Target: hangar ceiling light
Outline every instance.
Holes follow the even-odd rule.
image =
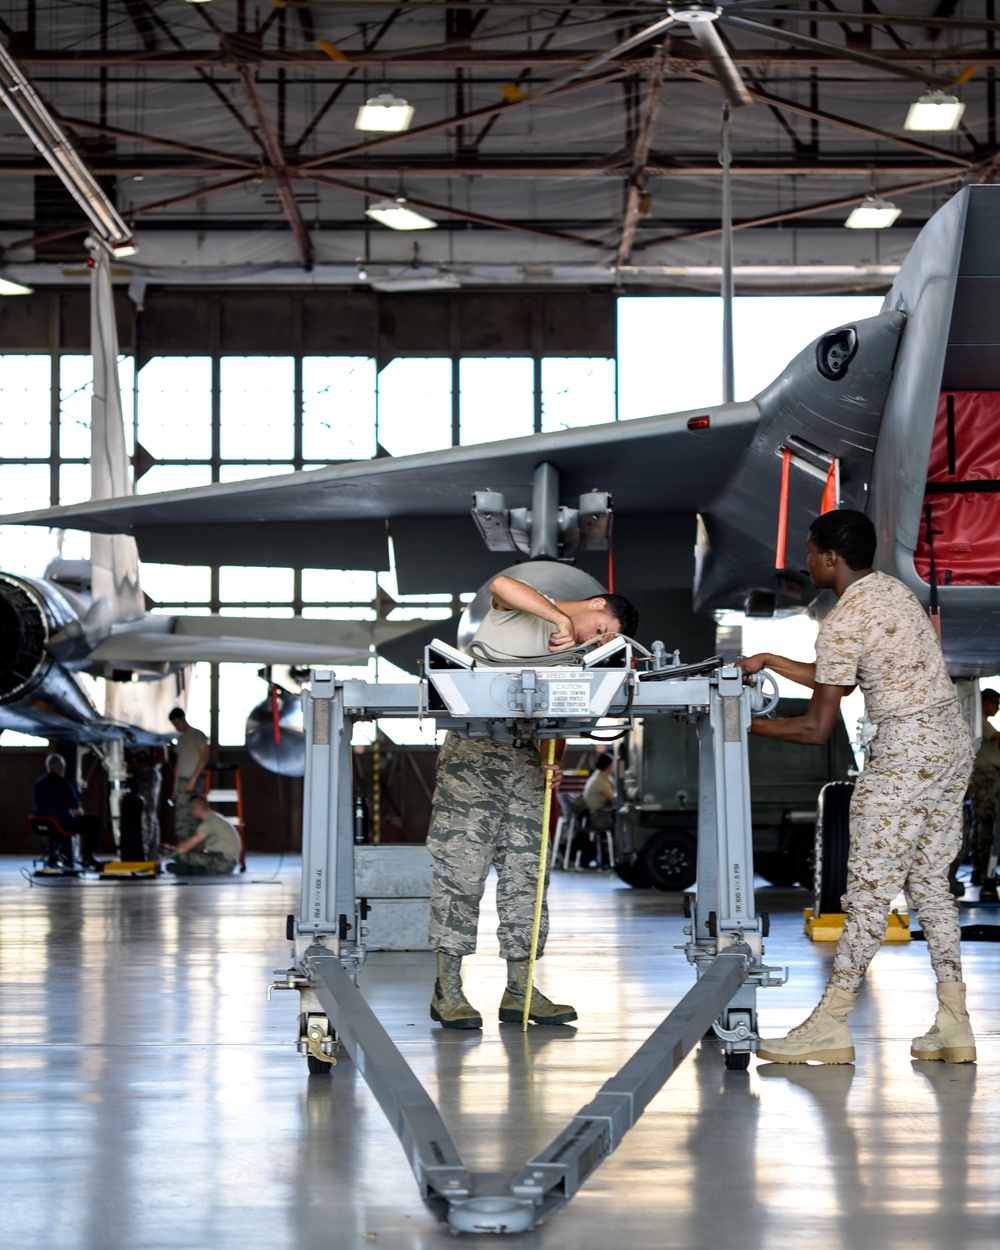
[[[957,130],[966,106],[954,96],[939,90],[933,90],[923,95],[910,106],[904,126],[908,131],[941,132]]]
[[[892,225],[900,215],[901,210],[892,203],[875,194],[867,197],[853,209],[844,223],[847,228],[856,229],[883,229]]]
[[[0,296],[11,296],[33,294],[33,288],[0,277]]]
[[[408,207],[404,196],[393,199],[386,199],[375,202],[366,209],[366,215],[393,230],[422,230],[435,228],[437,223]]]
[[[405,99],[393,95],[388,87],[383,87],[359,109],[354,127],[359,130],[388,133],[405,131],[409,126],[415,110]]]

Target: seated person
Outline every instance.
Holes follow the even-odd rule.
[[[240,838],[234,826],[217,812],[212,811],[205,796],[192,794],[189,803],[190,811],[197,824],[194,833],[176,847],[163,847],[162,860],[173,860],[167,866],[167,871],[179,876],[212,875],[230,875],[239,863],[241,851]]]
[[[583,797],[589,816],[589,824],[592,829],[603,832],[612,828],[612,809],[615,796],[615,787],[612,775],[614,760],[612,756],[603,752],[597,758],[594,769],[585,785]]]
[[[84,813],[80,796],[76,788],[65,776],[66,766],[64,758],[54,751],[46,757],[46,771],[33,784],[33,815],[53,819],[67,835],[79,834],[81,841],[81,859],[84,866],[100,871],[104,865],[95,859],[102,845],[104,824],[101,816]],[[50,838],[48,864],[52,867],[59,866],[60,856],[66,856],[69,867],[73,867],[72,845],[60,846],[61,838]]]
[[[594,770],[586,782],[583,793],[574,803],[573,808],[578,820],[578,830],[570,849],[571,858],[578,859],[581,867],[600,866],[602,857],[601,847],[594,834],[610,832],[613,824],[613,805],[615,790],[612,775],[614,760],[610,754],[602,753],[597,758]]]

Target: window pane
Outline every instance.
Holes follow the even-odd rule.
[[[542,431],[547,432],[613,421],[615,417],[615,360],[606,358],[564,358],[555,357],[542,359]]]
[[[294,576],[292,568],[273,568],[234,566],[221,566],[219,572],[219,589],[220,601],[232,603],[272,603],[291,602],[294,590]]]
[[[93,359],[88,355],[62,355],[59,364],[60,389],[59,442],[60,455],[64,458],[91,458],[91,404],[93,393]],[[132,454],[134,442],[133,411],[134,358],[119,355],[117,365],[125,442],[128,455]]]
[[[530,358],[462,358],[459,363],[460,393],[460,440],[462,444],[471,444],[532,434],[534,422],[534,361]]]
[[[406,455],[451,446],[451,377],[452,365],[450,359],[428,358],[396,358],[380,372],[378,383],[378,441],[390,455]]]
[[[156,465],[141,477],[136,485],[136,494],[150,494],[207,485],[211,483],[211,468],[207,465]]]
[[[211,597],[210,568],[203,566],[187,566],[142,562],[140,566],[140,583],[144,591],[158,604],[175,604],[208,603]]]
[[[376,379],[375,361],[367,357],[304,357],[303,362],[302,444],[304,459],[338,460],[371,458],[375,455]]]
[[[714,405],[721,402],[721,355],[722,303],[717,297],[626,297],[618,300],[619,418],[628,419]]]
[[[50,477],[48,465],[0,465],[0,499],[4,513],[11,513],[40,509],[50,506]]]
[[[211,416],[212,412],[212,360],[208,357],[155,357],[142,367],[139,374],[138,405],[138,439],[153,456],[161,459],[209,459],[212,448]],[[140,490],[148,493],[149,487],[140,486]]]
[[[294,453],[294,361],[292,357],[223,357],[220,362],[220,440],[221,456],[226,459],[247,459],[274,460],[291,459]]]
[[[338,606],[336,612],[337,620],[348,620],[373,621],[377,618],[374,608],[368,607],[342,607]],[[301,615],[303,619],[330,619],[330,607],[315,607],[305,606],[302,611]],[[338,675],[343,675],[339,664],[336,669]]]
[[[63,464],[59,469],[59,505],[69,505],[89,501],[91,494],[91,469],[89,464],[85,465],[74,464],[68,465]]]
[[[0,550],[3,554],[3,569],[7,572],[35,577],[40,577],[48,564],[58,553],[58,539],[55,533],[42,527],[28,526],[0,526]],[[83,534],[79,531],[65,531],[63,543],[63,554],[65,558],[89,558],[89,534]],[[84,540],[86,545],[80,554],[71,550],[73,538]],[[0,467],[0,492],[2,492],[4,468]],[[2,742],[7,743],[7,735],[4,731]],[[6,506],[6,499],[0,495],[0,501]]]
[[[370,603],[377,595],[375,572],[328,569],[302,569],[302,598],[304,602],[319,603]]]
[[[294,471],[294,465],[290,463],[284,464],[224,464],[220,465],[219,481],[224,482],[229,482],[276,476]]]
[[[0,453],[4,458],[47,457],[50,453],[51,361],[49,355],[2,355],[0,359]],[[48,497],[48,488],[44,499],[37,506],[43,506]]]

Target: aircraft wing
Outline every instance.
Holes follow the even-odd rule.
[[[753,401],[405,456],[346,463],[264,479],[88,503],[4,517],[2,521],[136,535],[141,543],[153,528],[178,528],[177,546],[185,544],[185,526],[228,526],[229,562],[245,563],[241,549],[247,547],[247,532],[233,527],[263,522],[312,525],[325,521],[374,520],[468,516],[474,489],[503,492],[510,507],[530,505],[533,473],[539,462],[550,461],[559,472],[561,493],[570,497],[594,489],[614,491],[616,510],[629,513],[692,512],[715,497],[761,416]],[[706,415],[710,420],[708,428],[688,429],[689,419]],[[162,559],[169,540],[165,535],[156,543]],[[337,553],[326,551],[330,567],[342,567],[332,562]]]
[[[245,662],[264,664],[310,664],[363,665],[369,660],[372,646],[393,641],[424,628],[426,621],[389,622],[337,621],[295,618],[181,617],[148,617],[134,626],[117,626],[90,654],[90,661],[123,666],[146,663]]]

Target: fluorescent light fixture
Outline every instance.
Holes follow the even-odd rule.
[[[34,289],[0,277],[0,296],[12,296],[32,294]]]
[[[883,229],[893,225],[902,211],[891,203],[876,195],[867,197],[853,209],[844,223],[847,228],[856,229]]]
[[[389,200],[381,200],[374,203],[366,209],[366,215],[393,230],[422,230],[435,228],[437,223],[408,207],[404,196]]]
[[[923,95],[910,106],[904,125],[905,129],[910,131],[939,132],[953,131],[957,128],[965,110],[965,105],[955,97],[940,90],[934,90]]]
[[[372,277],[370,284],[373,290],[384,292],[416,292],[438,290],[450,290],[459,289],[461,285],[459,281],[454,275],[433,267],[417,267],[393,275]]]
[[[383,88],[367,101],[358,111],[355,128],[363,131],[386,132],[400,132],[408,129],[415,110],[405,99],[393,95],[389,88]]]
[[[111,248],[133,244],[132,233],[105,192],[75,150],[67,136],[4,46],[0,43],[0,100],[9,110],[26,135],[57,175],[95,229],[98,236]]]

